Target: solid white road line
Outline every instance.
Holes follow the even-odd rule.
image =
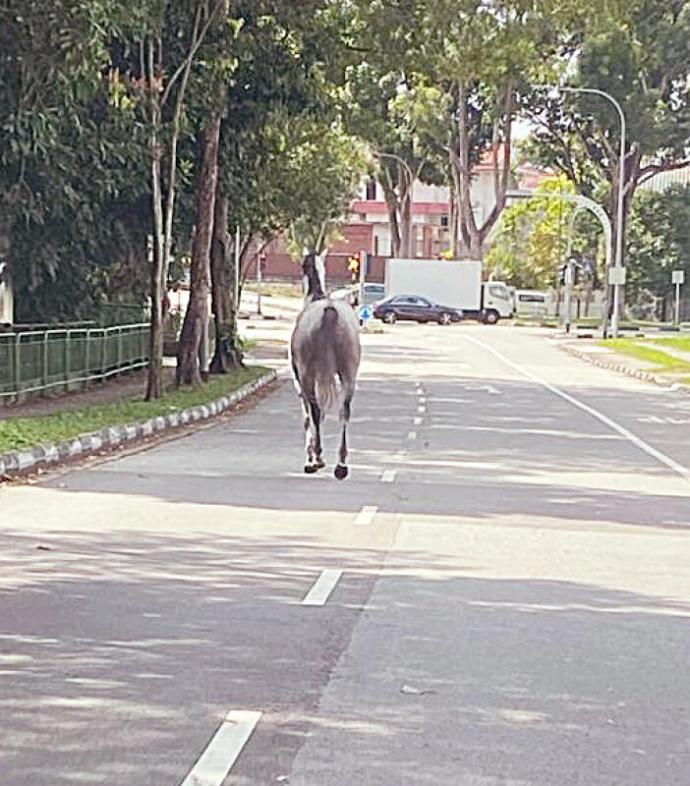
[[[367,526],[371,525],[378,511],[378,506],[364,506],[360,511],[354,521],[354,526]]]
[[[301,605],[306,606],[324,606],[328,598],[342,576],[343,571],[338,569],[324,569],[308,593],[303,600]]]
[[[381,476],[381,482],[386,483],[392,483],[396,480],[397,471],[392,469],[388,469],[383,472]]]
[[[207,747],[180,786],[221,786],[251,735],[261,716],[262,712],[242,711],[230,711]]]
[[[536,382],[557,396],[590,415],[623,437],[644,452],[685,479],[690,482],[690,470],[651,445],[623,426],[606,415],[556,387],[525,368],[513,362],[485,342],[465,335],[464,338],[488,351],[507,365],[524,376]]]

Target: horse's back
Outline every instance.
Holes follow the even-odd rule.
[[[333,373],[347,371],[354,374],[359,366],[361,354],[359,332],[359,321],[353,309],[346,303],[325,298],[308,304],[298,317],[291,341],[291,350],[293,361],[300,365],[314,363],[325,364],[330,362],[334,364]]]

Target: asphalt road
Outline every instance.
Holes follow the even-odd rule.
[[[364,367],[354,409],[351,480],[340,484],[329,474],[304,477],[300,411],[289,382],[251,411],[148,450],[55,476],[40,484],[0,489],[0,785],[5,786],[221,786],[343,786],[657,786],[690,784],[690,399],[583,364],[561,353],[545,335],[517,328],[395,326],[382,335],[367,335]],[[333,464],[338,441],[331,430],[327,451]]]

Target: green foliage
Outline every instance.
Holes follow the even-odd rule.
[[[690,282],[690,187],[675,187],[663,193],[640,191],[635,199],[628,232],[628,291],[635,297],[647,292],[657,297],[665,297],[672,294],[671,274],[672,270],[685,270],[686,281]]]
[[[577,37],[563,43],[563,50],[577,66],[568,73],[568,84],[606,91],[620,103],[627,122],[626,179],[627,183],[626,210],[638,185],[657,173],[676,166],[687,156],[687,141],[690,137],[690,101],[689,78],[690,1],[634,0],[629,3],[603,4],[598,15],[587,22]],[[551,97],[544,90],[526,95],[522,108],[538,126],[531,152],[543,164],[554,167],[568,176],[583,194],[606,197],[611,215],[615,219],[615,185],[617,181],[620,132],[620,119],[613,105],[601,96],[580,94]]]
[[[292,136],[293,144],[287,161],[288,173],[284,195],[286,202],[294,206],[294,214],[289,226],[292,252],[299,259],[304,249],[320,252],[325,248],[345,215],[366,170],[367,162],[365,151],[360,143],[337,126],[321,127],[310,124],[298,124]]]
[[[504,211],[486,259],[487,267],[495,276],[518,288],[547,288],[555,285],[559,268],[564,261],[567,249],[569,223],[575,207],[572,203],[551,199],[534,199],[519,201]],[[582,214],[577,220],[574,235],[573,251],[583,257],[596,259],[596,246],[592,247],[592,239],[596,237],[596,228]],[[538,194],[574,194],[574,187],[564,175],[546,179],[537,190]]]

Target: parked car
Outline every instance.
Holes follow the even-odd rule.
[[[392,324],[399,320],[415,321],[421,323],[436,322],[442,325],[448,325],[452,323],[459,322],[463,319],[463,312],[457,308],[441,305],[422,297],[410,295],[396,295],[379,302],[374,309],[374,317],[388,324]]]
[[[363,303],[360,305],[372,305],[385,298],[385,289],[383,284],[371,283],[365,283],[363,286]],[[349,300],[350,304],[354,306],[358,305],[359,286],[352,286],[339,289],[331,293],[330,298],[333,300]]]

